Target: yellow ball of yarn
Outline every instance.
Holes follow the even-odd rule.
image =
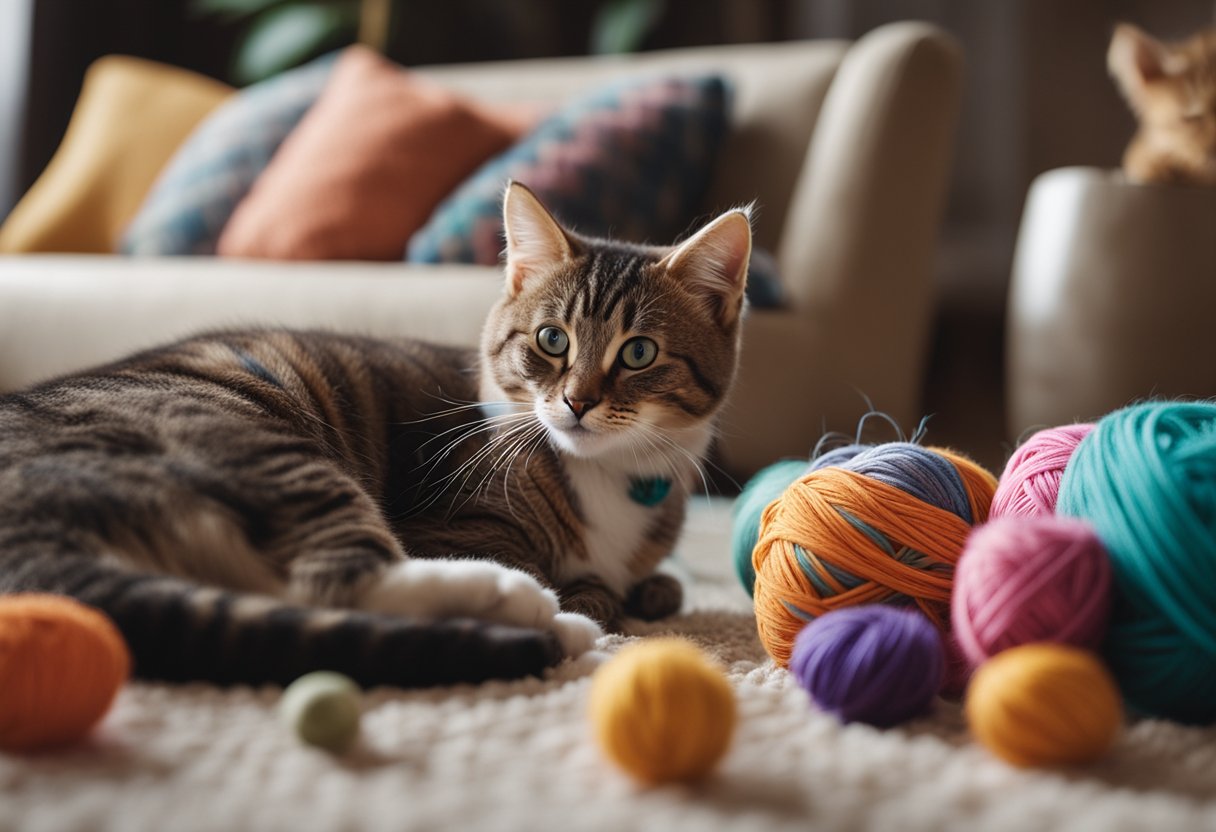
[[[1111,675],[1093,653],[1060,644],[1038,643],[1006,649],[981,666],[969,685],[965,708],[968,722],[975,737],[994,754],[1015,765],[1025,767],[1092,762],[1107,753],[1117,736],[1123,721],[1121,698]]]
[[[597,740],[606,755],[635,778],[648,784],[695,780],[709,773],[727,751],[736,721],[736,705],[733,690],[722,672],[689,642],[678,639],[651,639],[627,647],[597,671],[592,682],[590,713]]]

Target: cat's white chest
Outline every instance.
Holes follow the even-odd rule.
[[[622,595],[631,587],[630,561],[643,542],[662,505],[648,506],[636,502],[629,496],[631,481],[629,473],[605,468],[582,460],[573,460],[567,463],[567,470],[585,521],[585,547],[588,561],[567,560],[566,565],[570,572],[567,579],[589,572],[599,576],[609,588]],[[674,492],[665,499],[680,499]]]

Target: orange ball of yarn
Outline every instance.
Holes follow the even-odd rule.
[[[951,591],[955,567],[972,526],[985,522],[997,480],[972,460],[948,450],[898,442],[867,447],[846,461],[812,470],[797,480],[764,511],[752,562],[756,575],[754,599],[758,631],[766,650],[780,666],[787,666],[797,634],[806,623],[831,610],[863,604],[904,603],[917,606],[942,633],[949,632]]]
[[[991,752],[1010,763],[1023,767],[1083,763],[1097,760],[1107,752],[1119,734],[1123,719],[1122,701],[1112,676],[1094,655],[1079,648],[1051,643],[1034,643],[1006,649],[985,663],[976,673],[968,689],[965,710],[973,734]]]
[[[24,751],[72,743],[85,735],[104,716],[130,672],[131,662],[129,651],[116,626],[101,612],[71,599],[58,595],[23,594],[0,597],[0,749]]]

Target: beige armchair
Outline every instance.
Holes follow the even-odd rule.
[[[783,455],[805,455],[825,429],[852,431],[869,400],[907,426],[917,421],[933,311],[932,262],[949,165],[961,76],[959,52],[947,35],[925,24],[902,23],[878,28],[855,43],[827,41],[687,49],[615,59],[564,59],[441,67],[428,71],[435,79],[480,97],[502,101],[560,98],[615,75],[713,68],[732,78],[736,96],[730,136],[704,208],[708,212],[757,199],[757,244],[774,251],[789,304],[782,310],[755,310],[747,317],[741,376],[722,422],[721,453],[726,468],[742,476]],[[430,267],[377,263],[277,263],[188,258],[41,255],[0,258],[0,390],[7,390],[206,327],[250,323],[330,327],[383,335],[403,334],[473,345],[484,315],[501,290],[497,270],[477,267]]]

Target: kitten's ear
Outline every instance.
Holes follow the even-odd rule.
[[[1134,25],[1123,23],[1116,27],[1107,55],[1108,70],[1117,81],[1124,94],[1133,105],[1137,104],[1141,94],[1147,86],[1171,73],[1175,60],[1168,47]]]
[[[752,240],[749,208],[729,211],[710,223],[662,259],[661,265],[705,299],[707,305],[724,326],[733,323],[740,313],[751,251]]]
[[[526,281],[539,273],[574,257],[576,253],[576,245],[534,194],[525,186],[516,182],[510,182],[504,195],[503,216],[506,241],[506,275],[508,292],[513,296],[519,293]]]

